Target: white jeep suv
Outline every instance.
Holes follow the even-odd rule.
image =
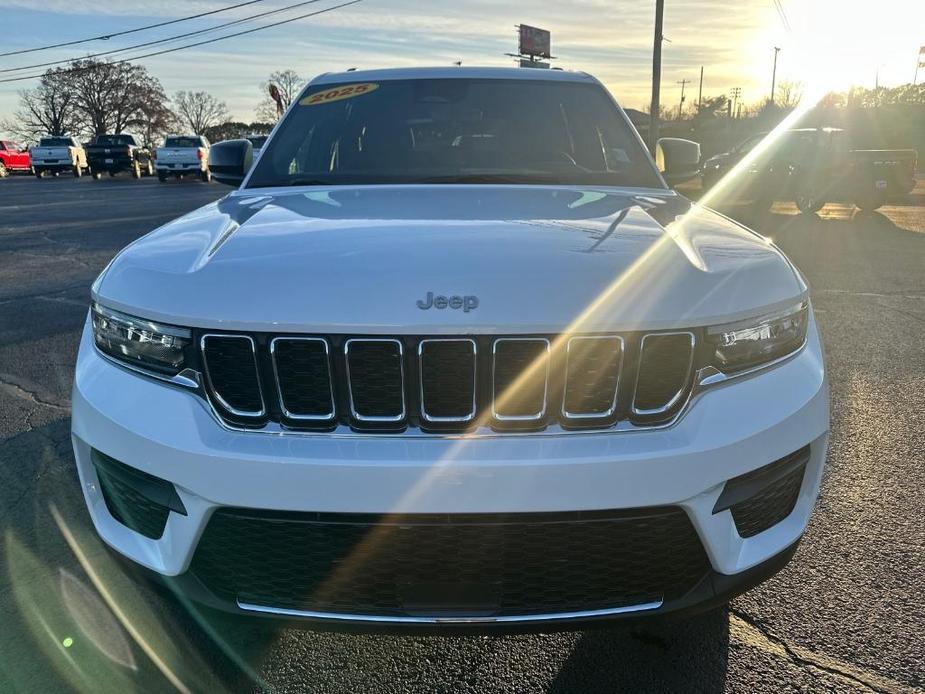
[[[227,196],[145,235],[120,252],[95,282],[78,359],[73,397],[73,444],[83,492],[96,529],[108,545],[202,603],[235,612],[376,625],[555,625],[696,610],[720,604],[784,567],[796,549],[817,498],[826,452],[830,411],[822,352],[804,278],[769,240],[714,212],[694,206],[666,185],[691,153],[684,141],[663,143],[666,176],[660,173],[624,114],[602,85],[589,75],[546,70],[452,68],[387,70],[323,75],[309,84],[277,126],[255,166],[247,140],[213,145],[209,163],[215,179],[239,186]]]

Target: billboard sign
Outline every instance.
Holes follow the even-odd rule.
[[[533,57],[551,58],[551,50],[550,31],[537,28],[529,25],[521,24],[519,27],[519,51],[521,55],[525,55]]]

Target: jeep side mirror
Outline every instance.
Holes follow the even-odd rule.
[[[657,141],[655,155],[656,163],[667,183],[672,186],[696,177],[699,173],[701,155],[699,143],[679,138],[661,138]]]
[[[215,180],[226,185],[239,186],[251,167],[253,160],[253,148],[251,142],[245,139],[221,142],[210,146],[208,158],[209,169]]]

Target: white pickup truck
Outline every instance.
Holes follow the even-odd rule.
[[[206,137],[193,135],[189,136],[178,136],[172,135],[166,137],[163,146],[155,150],[154,162],[159,182],[165,182],[169,176],[175,176],[178,180],[185,175],[192,174],[198,175],[203,182],[209,182],[211,178],[208,166],[208,157],[210,144]]]
[[[68,170],[76,177],[80,177],[85,171],[90,172],[85,151],[81,144],[72,137],[64,136],[50,136],[41,138],[38,144],[31,151],[32,165],[36,177],[41,179],[47,171],[56,175],[61,172]]]

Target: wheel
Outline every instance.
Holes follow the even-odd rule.
[[[810,214],[820,211],[825,204],[825,200],[811,193],[797,193],[795,196],[795,203],[800,212],[806,214]]]
[[[886,203],[887,199],[886,191],[874,189],[856,194],[854,204],[861,210],[865,212],[873,212]]]
[[[73,175],[76,179],[81,177],[83,172],[81,167],[80,167],[79,163],[77,163],[72,166],[72,171]]]
[[[167,177],[166,173],[162,172],[163,171],[158,171],[157,174],[158,181],[162,183],[166,182]]]
[[[135,161],[132,168],[132,177],[136,179],[140,179],[142,174],[141,167],[138,161]]]
[[[41,180],[44,176],[44,171],[40,169],[37,169],[33,171],[36,178],[36,179]]]
[[[114,178],[116,174],[117,173],[113,171],[109,171],[108,173],[110,178]]]
[[[95,171],[91,173],[94,180],[101,180],[102,176],[102,172]]]
[[[200,176],[202,182],[209,183],[211,180],[211,172],[208,170],[203,170],[205,171],[201,171]]]

